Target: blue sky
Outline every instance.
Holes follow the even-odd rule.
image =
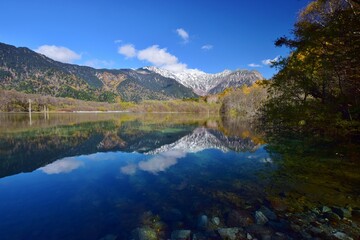
[[[269,67],[266,60],[273,59],[279,56],[287,56],[288,50],[284,48],[275,48],[274,41],[279,37],[290,34],[294,23],[300,10],[308,4],[308,0],[205,0],[137,0],[104,0],[100,1],[90,0],[86,1],[80,0],[31,0],[0,0],[0,20],[2,24],[0,31],[0,42],[18,46],[24,46],[42,53],[60,61],[92,66],[98,68],[136,68],[153,65],[170,69],[176,71],[187,69],[197,69],[210,73],[220,72],[226,69],[256,69],[268,78],[272,76],[275,70]]]

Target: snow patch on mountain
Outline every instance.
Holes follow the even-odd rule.
[[[175,72],[165,69],[151,66],[149,67],[144,67],[143,69],[154,72],[161,75],[165,77],[174,79],[183,85],[187,87],[192,89],[197,94],[202,96],[206,95],[210,93],[217,93],[222,91],[228,87],[238,87],[245,84],[249,85],[257,80],[264,79],[262,75],[258,71],[238,70],[234,71],[228,70],[224,70],[223,72],[212,74],[206,73],[197,69],[187,69],[184,71],[179,72]]]

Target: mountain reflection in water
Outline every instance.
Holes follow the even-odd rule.
[[[138,239],[140,235],[148,234],[146,239],[167,239],[182,229],[191,229],[191,235],[201,239],[223,239],[228,227],[236,227],[236,240],[246,233],[254,237],[281,236],[286,238],[301,239],[307,234],[312,234],[310,217],[321,225],[325,215],[321,212],[314,214],[313,209],[321,209],[325,206],[350,209],[354,223],[359,206],[359,175],[356,161],[346,161],[334,153],[342,150],[327,145],[305,144],[310,142],[294,139],[266,138],[272,140],[265,145],[263,133],[254,131],[250,123],[216,117],[188,114],[52,114],[45,116],[39,114],[32,116],[31,125],[26,114],[0,114],[0,213],[0,235],[5,239]],[[323,231],[325,235],[344,231],[354,238],[360,230],[354,226],[346,228],[346,220],[339,220]],[[303,234],[289,226],[302,221]],[[262,213],[266,217],[259,220]]]

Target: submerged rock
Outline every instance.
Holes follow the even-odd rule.
[[[315,226],[311,227],[310,226],[309,232],[310,232],[312,236],[319,237],[321,237],[325,235],[324,230],[318,227],[313,227]]]
[[[288,221],[281,219],[279,220],[273,221],[269,221],[267,224],[273,229],[280,232],[286,232],[290,230],[291,229],[290,224]],[[299,229],[298,231],[300,231]]]
[[[353,240],[353,238],[349,237],[349,236],[342,232],[337,232],[333,234],[333,235],[335,239],[346,240]]]
[[[332,208],[326,207],[328,206],[324,206],[320,209],[322,213],[325,213],[333,211],[330,209]]]
[[[346,208],[334,207],[333,206],[332,211],[338,215],[342,218],[351,218],[351,211],[348,209]]]
[[[220,224],[220,219],[217,217],[213,217],[211,220],[212,223],[217,226]]]
[[[274,234],[271,238],[271,240],[288,240],[289,238],[290,237],[284,234],[285,233],[276,232],[275,235]]]
[[[267,217],[260,211],[256,211],[255,214],[256,223],[262,225],[266,224],[269,221]]]
[[[205,215],[201,215],[201,217],[200,215],[198,219],[197,226],[198,228],[203,230],[207,229],[208,225],[208,217]]]
[[[240,228],[221,228],[217,230],[222,239],[230,240],[243,239],[245,238],[245,234],[242,232]]]
[[[191,235],[191,231],[189,230],[176,230],[171,233],[171,240],[190,240]]]
[[[271,228],[261,225],[256,224],[248,227],[246,229],[251,235],[257,237],[255,238],[264,239],[268,239],[270,240],[274,232]]]
[[[275,199],[271,199],[270,201],[272,208],[276,210],[276,211],[283,212],[287,210],[288,208],[287,204],[285,200],[280,198],[273,198]]]
[[[246,239],[251,240],[254,238],[250,235],[252,234],[247,233],[246,235]]]
[[[193,236],[192,240],[208,240],[208,237],[202,232],[196,232],[198,233],[194,233]]]
[[[133,240],[154,240],[158,239],[156,232],[152,229],[148,227],[143,227],[145,228],[136,228],[132,233]]]
[[[271,210],[268,208],[264,206],[260,206],[262,207],[257,211],[261,211],[269,220],[275,220],[277,219],[277,215]]]
[[[233,210],[228,214],[227,221],[227,225],[230,227],[245,227],[250,225],[254,223],[254,219],[250,212],[246,211],[239,211]]]
[[[329,220],[331,222],[329,223],[333,223],[337,224],[341,219],[336,213],[330,212],[326,212],[323,216]]]

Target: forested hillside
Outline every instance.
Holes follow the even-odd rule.
[[[55,61],[43,55],[37,53],[27,48],[21,47],[17,48],[6,44],[0,43],[0,89],[11,90],[15,90],[27,93],[33,93],[57,97],[69,97],[82,100],[101,101],[105,102],[128,101],[133,101],[138,102],[142,100],[166,100],[193,97],[197,96],[190,90],[173,79],[164,77],[153,72],[142,69],[137,70],[127,69],[114,70],[102,69],[96,69],[89,67],[63,63]]]

